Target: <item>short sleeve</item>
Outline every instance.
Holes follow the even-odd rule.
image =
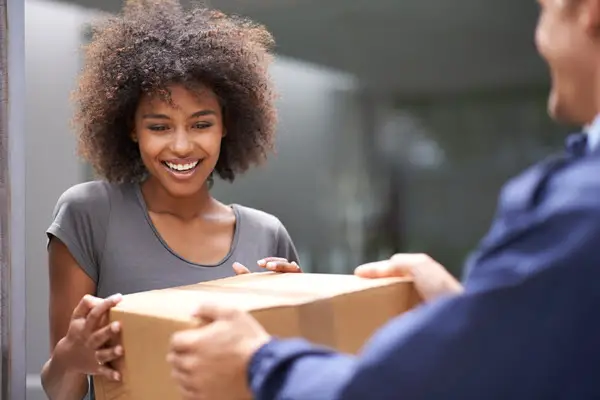
[[[107,183],[101,182],[86,182],[72,187],[63,193],[56,204],[53,215],[53,221],[46,232],[49,244],[51,239],[55,237],[65,244],[71,254],[85,273],[96,283],[98,282],[100,262],[107,236],[110,211],[110,201]]]
[[[286,259],[291,262],[294,261],[299,264],[300,264],[299,258],[294,244],[287,230],[283,224],[278,220],[277,239],[276,257],[281,257]]]

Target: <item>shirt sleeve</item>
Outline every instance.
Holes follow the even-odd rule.
[[[97,284],[99,273],[99,267],[106,239],[110,210],[109,193],[104,182],[89,182],[73,186],[62,194],[57,203],[54,210],[52,223],[46,232],[48,239],[48,245],[53,238],[59,239],[67,248],[82,270]]]
[[[565,193],[557,193],[542,208],[527,229],[520,230],[518,235],[490,248],[490,252],[477,259],[479,263],[467,280],[463,294],[429,303],[393,320],[374,335],[357,358],[317,350],[311,344],[289,340],[274,340],[258,352],[252,362],[250,383],[258,400],[336,399],[353,400],[372,398],[379,399],[508,398],[593,398],[600,395],[600,391],[593,375],[600,361],[598,309],[600,302],[600,214],[599,191],[575,190]]]
[[[297,251],[293,242],[287,230],[283,224],[279,222],[277,230],[277,242],[276,253],[275,257],[279,257],[284,258],[291,262],[294,261],[300,265],[299,257]]]
[[[255,394],[256,399],[308,399],[313,400],[324,399],[328,400],[337,399],[343,383],[350,378],[355,366],[354,356],[342,354],[336,354],[329,349],[316,346],[302,339],[281,340],[273,339],[259,350],[252,359],[249,369],[251,387]]]

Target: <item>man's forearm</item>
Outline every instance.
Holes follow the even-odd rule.
[[[298,339],[282,341],[274,339],[259,350],[254,356],[251,363],[249,373],[249,382],[256,400],[276,400],[280,399],[293,400],[332,400],[337,398],[353,374],[356,359],[350,355],[335,353],[328,349],[312,345],[306,341]]]

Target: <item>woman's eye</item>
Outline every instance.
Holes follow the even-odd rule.
[[[211,126],[211,124],[207,123],[198,123],[194,125],[195,130],[196,129],[205,129]]]
[[[163,131],[169,128],[165,127],[167,126],[159,125],[154,125],[149,127],[149,129],[153,131]]]

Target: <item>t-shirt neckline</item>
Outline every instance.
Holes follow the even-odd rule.
[[[231,258],[237,247],[240,232],[241,222],[241,214],[237,205],[235,204],[230,204],[229,207],[233,210],[235,218],[235,222],[233,239],[229,251],[222,260],[215,264],[199,264],[186,259],[173,250],[166,242],[156,228],[149,214],[148,208],[142,192],[140,183],[135,183],[135,193],[138,201],[143,211],[146,221],[156,237],[159,240],[163,247],[173,255],[182,261],[192,266],[200,268],[212,268],[221,266],[227,262]]]

